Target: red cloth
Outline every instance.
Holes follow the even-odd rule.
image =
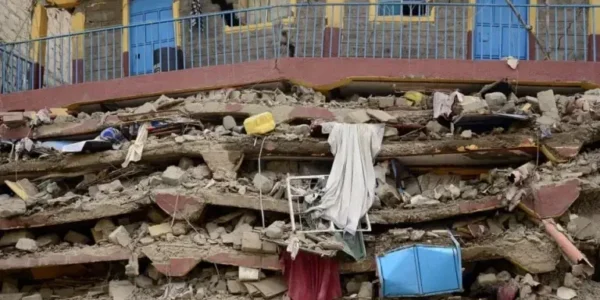
[[[288,284],[288,295],[293,300],[329,300],[341,298],[342,294],[338,264],[334,259],[322,257],[300,251],[294,260],[292,260],[289,252],[285,251],[281,254],[280,260],[285,278]]]

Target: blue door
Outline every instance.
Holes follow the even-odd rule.
[[[174,22],[167,22],[158,24],[135,26],[131,27],[130,42],[130,75],[136,75],[152,73],[155,64],[154,59],[154,50],[162,48],[174,47],[175,43],[174,26]],[[130,25],[141,24],[164,20],[173,20],[172,0],[130,0]]]
[[[475,10],[475,24],[473,41],[473,59],[490,59],[495,60],[510,56],[523,60],[528,58],[528,33],[512,10],[508,5],[505,0],[478,0]],[[528,0],[513,0],[512,2],[525,22],[528,23]]]

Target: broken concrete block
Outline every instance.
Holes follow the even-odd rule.
[[[106,184],[102,184],[98,185],[98,190],[103,193],[105,194],[109,194],[115,192],[119,192],[123,191],[124,188],[121,183],[120,180],[116,180]]]
[[[113,243],[117,245],[121,245],[123,247],[127,247],[131,244],[132,240],[130,236],[128,231],[126,230],[124,226],[120,226],[114,230],[108,237],[108,240]]]
[[[37,293],[27,296],[24,297],[20,300],[41,300],[43,299],[41,294]]]
[[[301,125],[294,126],[289,129],[295,134],[299,136],[307,136],[311,134],[311,130],[312,131],[310,126],[306,124],[299,124]]]
[[[470,130],[465,130],[461,132],[461,137],[465,139],[471,139],[473,135],[473,132]]]
[[[65,288],[60,288],[54,289],[54,294],[58,296],[59,299],[63,299],[72,297],[74,295],[74,291],[75,292],[73,287],[63,287]]]
[[[568,288],[577,289],[578,289],[581,284],[582,283],[580,279],[576,277],[571,273],[569,272],[570,273],[566,273],[563,281],[563,285]]]
[[[27,179],[21,179],[15,182],[5,180],[5,182],[10,189],[20,198],[28,203],[33,200],[38,193],[39,192],[36,186]]]
[[[558,298],[558,299],[565,300],[569,300],[574,298],[577,297],[577,293],[575,290],[563,286],[558,288],[556,294]]]
[[[207,165],[203,164],[201,164],[197,166],[188,170],[193,178],[198,179],[207,179],[211,177],[211,172]]]
[[[35,239],[34,235],[30,232],[25,230],[19,230],[15,231],[10,231],[4,234],[0,240],[0,247],[16,245],[20,238],[26,238]]]
[[[20,198],[14,197],[8,198],[0,198],[0,218],[8,218],[16,216],[23,215],[27,211],[26,202]]]
[[[273,188],[273,184],[274,184],[272,180],[263,174],[259,173],[258,173],[254,176],[253,183],[256,189],[260,190],[263,194],[267,194],[270,193]]]
[[[138,107],[134,110],[134,114],[144,114],[152,112],[156,112],[157,110],[153,102],[147,102],[142,105]]]
[[[109,284],[109,292],[110,298],[111,296],[113,300],[127,300],[133,293],[135,289],[135,286],[128,281],[126,280],[122,280],[124,281],[110,281]]]
[[[492,273],[487,274],[483,274],[483,273],[478,275],[477,280],[476,282],[482,287],[487,287],[496,284],[498,280],[497,279],[496,275]]]
[[[471,96],[464,96],[462,102],[460,102],[460,106],[462,110],[462,113],[467,113],[465,114],[474,113],[480,113],[485,112],[489,109],[488,106],[487,102],[486,102],[481,99],[477,97]]]
[[[153,237],[157,237],[168,233],[172,233],[172,229],[169,223],[163,223],[161,224],[148,227],[149,234]]]
[[[187,157],[183,157],[179,160],[178,167],[183,170],[187,170],[192,167],[194,166],[194,164],[193,160]]]
[[[380,201],[389,207],[395,207],[401,203],[401,199],[399,194],[396,188],[385,182],[378,181],[378,184],[375,190],[375,192]]]
[[[143,288],[150,288],[154,285],[152,279],[148,277],[143,275],[140,275],[136,277],[134,281],[136,286]]]
[[[42,287],[39,291],[39,292],[44,300],[48,300],[52,298],[53,293],[52,289],[46,287]]]
[[[163,213],[155,208],[152,208],[148,210],[147,216],[149,220],[153,223],[163,223],[163,222],[165,219],[166,218]]]
[[[53,233],[52,234],[48,234],[41,236],[36,239],[36,243],[39,248],[57,244],[60,242],[60,238],[57,234]]]
[[[176,166],[169,166],[163,173],[161,177],[163,182],[167,184],[175,186],[180,184],[181,181],[185,173],[183,170]]]
[[[369,115],[367,114],[366,110],[355,110],[350,112],[345,116],[344,120],[346,123],[357,124],[365,123],[369,121],[370,119]]]
[[[358,298],[361,299],[367,300],[368,299],[373,299],[373,284],[370,282],[362,282],[358,293]]]
[[[232,129],[238,125],[233,117],[228,115],[223,118],[223,122],[222,123],[223,127],[227,130],[234,130]]]
[[[228,290],[230,294],[237,295],[242,293],[242,286],[240,282],[235,280],[228,280],[227,283],[227,290]]]
[[[399,132],[397,128],[393,127],[386,126],[384,130],[384,137],[387,137],[398,136]]]
[[[15,247],[20,250],[24,251],[33,252],[37,251],[38,247],[35,240],[27,238],[23,238],[19,239]]]
[[[494,93],[489,93],[485,95],[485,100],[490,108],[491,109],[495,111],[501,108],[506,104],[507,100],[507,98],[503,93],[499,92],[492,92]]]
[[[113,231],[116,227],[114,223],[109,219],[100,219],[96,224],[91,230],[92,235],[96,243],[98,243],[103,241],[107,241],[109,236]]]
[[[172,228],[172,233],[176,236],[184,235],[188,233],[189,229],[188,225],[186,223],[182,222],[175,222]]]
[[[410,235],[410,240],[413,241],[418,241],[422,239],[425,234],[425,231],[421,230],[413,230]]]
[[[22,112],[10,112],[8,113],[3,113],[2,116],[3,123],[8,127],[11,128],[15,128],[23,126],[27,123],[25,117]]]
[[[254,232],[244,232],[242,238],[242,251],[249,252],[257,253],[261,252],[262,248],[262,242],[258,233]]]
[[[138,255],[134,253],[129,257],[128,263],[125,267],[125,274],[130,277],[137,276],[139,275],[139,266]]]
[[[381,110],[377,110],[369,109],[365,112],[372,118],[380,122],[385,122],[383,123],[391,122],[395,122],[396,120],[397,119],[386,112]]]
[[[221,239],[224,244],[229,245],[233,245],[238,244],[236,245],[241,245],[242,233],[237,232],[234,232],[230,233],[226,233],[221,235]]]
[[[283,237],[283,232],[284,234],[283,227],[285,226],[285,222],[283,221],[276,221],[271,224],[265,229],[265,234],[268,238],[275,239],[279,239]]]
[[[153,238],[149,237],[145,237],[143,238],[142,238],[138,241],[143,245],[148,245],[153,243],[156,241]]]
[[[394,106],[395,102],[395,97],[393,96],[389,96],[385,97],[377,97],[378,101],[378,106],[381,108],[385,108]]]
[[[433,133],[440,134],[446,133],[450,131],[448,128],[443,126],[436,121],[435,120],[431,120],[433,121],[429,121],[426,125],[426,128],[429,133]]]
[[[146,272],[145,272],[147,276],[154,280],[158,280],[164,276],[163,274],[158,271],[158,269],[152,265],[148,265],[147,269],[146,267]]]
[[[346,290],[348,294],[355,294],[359,292],[361,286],[361,282],[357,281],[356,278],[352,278],[351,280],[346,283]]]
[[[238,279],[241,281],[255,281],[260,279],[260,269],[253,268],[243,267],[240,266],[238,272]]]
[[[273,254],[277,253],[277,244],[267,241],[263,241],[262,244],[262,252],[268,254]]]
[[[214,240],[218,239],[221,235],[225,234],[226,232],[225,228],[217,225],[217,224],[210,222],[205,225],[205,226],[210,238]]]
[[[8,277],[4,277],[2,281],[2,294],[9,294],[18,293],[19,291],[18,283],[17,279],[12,278]]]
[[[86,236],[80,233],[74,231],[70,231],[65,235],[64,240],[73,244],[88,244],[90,243],[90,239]]]
[[[553,90],[548,90],[546,91],[538,92],[537,97],[537,101],[539,105],[541,113],[550,117],[557,120],[559,119],[558,109],[556,103],[556,99]]]

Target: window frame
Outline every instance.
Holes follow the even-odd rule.
[[[372,22],[429,22],[435,22],[435,6],[431,6],[430,10],[428,15],[420,16],[406,16],[402,15],[382,16],[378,13],[379,9],[379,5],[384,4],[377,0],[369,0],[370,4],[369,9],[369,21]],[[413,3],[402,3],[407,0],[396,0],[402,5],[409,5]],[[431,4],[431,1],[427,0],[423,0],[424,4]],[[415,4],[418,5],[423,5],[421,4]]]
[[[224,32],[227,34],[241,33],[248,32],[252,32],[260,30],[265,30],[273,27],[275,22],[269,21],[271,22],[266,22],[254,24],[250,24],[241,26],[229,26],[224,23]],[[283,25],[288,25],[294,23],[296,19],[296,8],[295,6],[297,2],[296,0],[288,0],[289,2],[291,12],[292,16],[284,18],[279,21]]]

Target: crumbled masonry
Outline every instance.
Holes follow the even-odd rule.
[[[461,245],[463,292],[434,299],[583,299],[600,299],[600,279],[595,273],[600,247],[599,195],[600,125],[600,89],[564,96],[550,90],[527,94],[497,89],[495,83],[472,95],[455,91],[398,91],[393,95],[357,95],[335,98],[298,85],[286,90],[227,89],[204,92],[182,98],[161,97],[153,101],[111,111],[66,111],[58,117],[49,111],[0,113],[3,122],[0,126],[0,232],[0,299],[30,300],[47,299],[289,299],[279,254],[296,246],[299,251],[338,260],[343,299],[377,299],[381,290],[374,257],[400,247],[417,244],[451,245],[448,228]],[[330,232],[294,232],[291,228],[327,231],[329,223],[303,215],[318,181],[304,178],[287,186],[287,176],[329,175],[333,159],[327,139],[331,122],[385,124],[384,142],[374,162],[376,177],[375,201],[368,213],[372,231],[364,232],[365,256],[357,260],[349,255],[343,241]],[[246,118],[267,112],[271,114],[276,128],[262,136],[246,135]],[[305,196],[293,204],[295,225],[290,220],[289,190]],[[86,142],[79,151],[67,152],[61,143]],[[147,128],[147,137],[138,139],[140,128]],[[123,166],[132,151],[137,158]]]

